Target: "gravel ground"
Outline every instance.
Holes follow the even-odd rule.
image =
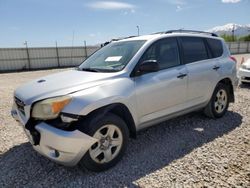
[[[250,54],[239,54],[235,55],[231,55],[234,56],[239,64],[241,63],[243,57],[245,61],[250,58]]]
[[[136,140],[130,138],[128,149],[122,161],[115,167],[105,172],[99,173],[94,173],[87,171],[81,171],[78,167],[68,168],[58,165],[41,156],[34,151],[28,142],[20,126],[11,118],[10,113],[13,91],[19,85],[32,79],[55,72],[62,71],[62,69],[53,70],[0,74],[0,183],[0,187],[93,187],[204,187],[250,187],[250,86],[242,86],[237,89],[236,93],[236,102],[229,107],[229,111],[223,118],[216,120],[209,119],[198,113],[193,113],[168,121],[139,133]]]

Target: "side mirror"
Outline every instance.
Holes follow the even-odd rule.
[[[139,71],[143,73],[143,72],[146,73],[153,72],[157,72],[159,69],[159,65],[157,61],[158,60],[148,60],[144,61],[140,64],[139,69]]]

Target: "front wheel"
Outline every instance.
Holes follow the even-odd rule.
[[[204,111],[205,115],[206,115],[209,117],[215,118],[219,118],[223,116],[226,112],[228,108],[229,104],[229,91],[228,87],[224,84],[219,83],[216,87],[211,98]]]
[[[95,138],[99,140],[94,144],[91,147],[85,155],[80,162],[80,165],[83,166],[92,171],[101,171],[106,170],[110,168],[116,164],[122,157],[126,149],[127,144],[128,140],[129,134],[127,126],[123,120],[119,117],[113,114],[109,113],[102,117],[96,117],[88,122],[87,126],[88,128],[86,133]]]

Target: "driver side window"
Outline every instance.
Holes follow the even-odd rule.
[[[180,65],[179,53],[178,46],[176,38],[165,38],[167,39],[163,39],[156,42],[149,47],[142,57],[141,62],[148,60],[156,60],[159,64],[160,70],[169,68]]]

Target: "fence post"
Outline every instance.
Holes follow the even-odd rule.
[[[88,56],[87,53],[87,48],[86,41],[84,41],[84,45],[85,53],[85,58],[86,60]]]
[[[248,41],[247,49],[247,53],[249,53],[250,51],[249,47],[250,45],[249,46],[250,42]]]
[[[24,44],[26,45],[26,50],[28,63],[28,70],[32,69],[31,68],[31,65],[29,53],[27,42],[26,40]]]
[[[56,53],[57,59],[58,67],[60,67],[59,54],[57,44],[57,40],[56,42]]]
[[[228,46],[230,53],[231,51],[231,42],[228,42]]]
[[[240,52],[240,41],[238,41],[238,55]]]

